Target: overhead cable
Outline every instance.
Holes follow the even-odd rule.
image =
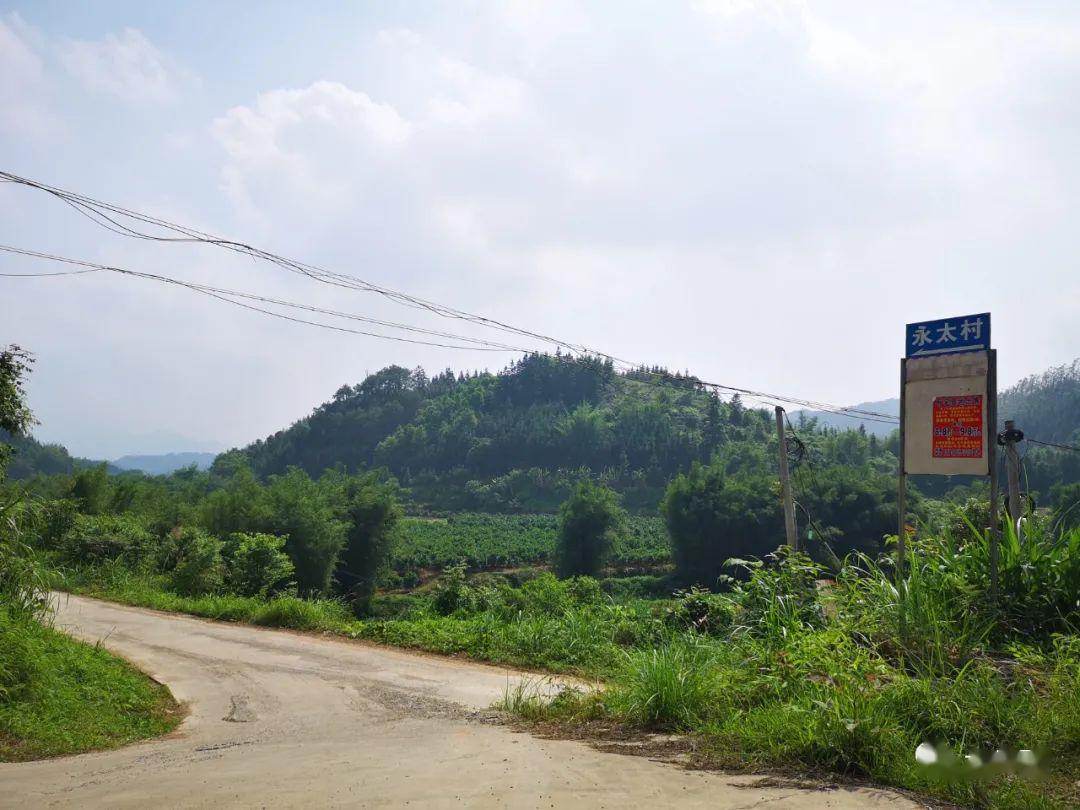
[[[198,242],[220,247],[257,258],[318,281],[343,288],[376,293],[400,304],[429,311],[439,316],[463,320],[481,326],[541,341],[577,354],[593,355],[610,361],[625,370],[669,380],[677,378],[667,373],[647,371],[643,366],[596,349],[424,299],[350,275],[334,272],[281,256],[243,242],[216,236],[205,232],[7,172],[0,171],[0,181],[15,183],[44,192],[59,199],[102,227],[122,236],[160,242]],[[729,395],[739,394],[764,403],[786,403],[860,420],[895,424],[899,420],[892,415],[696,379],[696,385]],[[122,218],[160,229],[175,236],[149,233],[125,224]]]

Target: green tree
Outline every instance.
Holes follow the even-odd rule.
[[[680,474],[670,484],[661,503],[661,511],[667,526],[677,573],[683,582],[713,587],[724,570],[726,561],[731,558],[760,557],[774,550],[783,541],[781,512],[775,481],[765,475],[745,473],[728,476],[721,460],[707,466],[695,463],[688,474]]]
[[[198,509],[199,523],[211,533],[220,536],[227,536],[237,532],[249,532],[268,531],[273,520],[272,511],[265,488],[261,485],[248,465],[239,459],[235,464],[223,469],[228,475],[221,486],[208,494],[200,503]]]
[[[620,505],[618,495],[608,488],[584,478],[571,496],[560,508],[559,519],[559,533],[556,554],[556,566],[560,576],[598,576],[612,548],[614,541],[625,525],[625,515]]]
[[[36,554],[25,540],[26,504],[16,491],[15,498],[0,498],[0,612],[0,631],[5,619],[31,619],[43,617],[49,609],[45,574]],[[0,351],[0,483],[4,480],[7,462],[11,455],[11,448],[3,439],[8,436],[17,437],[23,436],[35,420],[26,402],[24,383],[33,361],[29,353],[13,345]],[[8,669],[8,660],[0,659],[0,698],[6,688],[17,687],[24,680],[17,665]],[[5,639],[0,638],[0,647],[4,647],[4,658],[18,661],[20,651],[2,643]]]
[[[24,383],[33,363],[33,357],[27,352],[17,345],[11,345],[0,351],[0,431],[15,437],[24,435],[34,421],[31,411],[27,405]],[[0,442],[0,480],[2,480],[12,452],[11,446],[5,442]]]
[[[329,592],[331,578],[346,537],[347,524],[337,517],[328,491],[299,468],[291,468],[286,474],[272,476],[266,490],[270,513],[268,529],[271,533],[287,536],[286,550],[296,569],[297,585],[301,595]]]
[[[295,568],[284,550],[286,539],[275,535],[260,533],[235,533],[229,539],[229,551],[226,570],[227,584],[231,590],[243,596],[266,596],[287,585],[294,574]]]
[[[797,479],[803,483],[801,502],[814,519],[814,526],[826,535],[820,540],[827,540],[836,555],[841,558],[853,551],[861,551],[874,556],[882,549],[883,536],[896,533],[896,488],[894,475],[876,474],[866,467],[835,465],[824,469],[797,473]],[[918,493],[912,492],[909,508],[915,509],[919,501]],[[859,437],[858,433],[850,430],[849,435]],[[817,551],[811,543],[810,553]]]
[[[100,515],[108,512],[111,500],[111,494],[106,463],[79,471],[75,474],[71,495],[79,504],[80,511],[85,514],[92,515]]]
[[[378,575],[387,568],[397,525],[402,513],[398,504],[395,484],[381,480],[378,473],[373,472],[360,476],[349,477],[344,483],[343,489],[345,518],[347,526],[345,544],[336,576],[344,592],[359,613],[369,613]]]

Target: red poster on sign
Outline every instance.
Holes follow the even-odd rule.
[[[934,458],[982,458],[984,453],[983,395],[943,396],[934,398],[932,408],[933,429],[932,446],[932,454]]]

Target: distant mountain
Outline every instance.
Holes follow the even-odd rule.
[[[884,438],[897,428],[897,424],[858,418],[827,412],[803,410],[792,412],[791,419],[798,424],[797,419],[814,419],[819,427],[835,428],[840,430],[864,428],[869,434]],[[862,402],[852,406],[853,409],[873,412],[899,417],[899,398],[890,398],[885,400]]]
[[[123,470],[130,470],[139,471],[153,475],[167,475],[179,469],[193,465],[201,470],[209,469],[217,454],[204,452],[178,452],[153,455],[127,455],[114,460],[111,464]]]

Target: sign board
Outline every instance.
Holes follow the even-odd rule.
[[[904,474],[973,475],[989,475],[989,400],[988,377],[990,365],[990,352],[981,351],[908,358],[904,365],[904,398],[902,436],[904,444]]]
[[[933,433],[932,440],[932,454],[934,458],[982,458],[984,453],[983,438],[984,434],[983,405],[984,398],[982,394],[961,396],[940,396],[934,398],[932,406]]]
[[[964,352],[987,351],[990,347],[990,312],[945,319],[912,323],[906,326],[906,358],[921,357]]]

